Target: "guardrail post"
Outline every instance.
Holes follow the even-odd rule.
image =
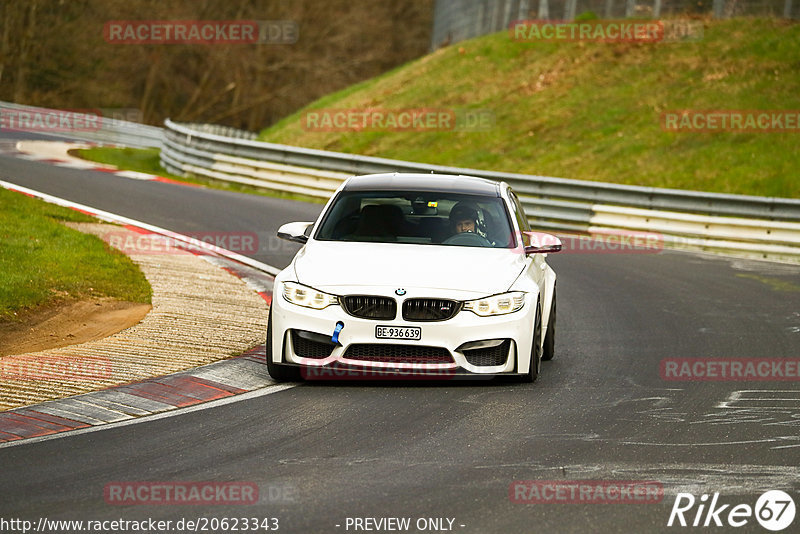
[[[654,18],[659,18],[661,14],[662,4],[662,0],[654,0],[653,15]]]
[[[506,0],[505,7],[503,15],[502,24],[498,29],[503,29],[508,27],[511,21],[512,15],[512,0]]]
[[[626,7],[625,16],[626,18],[630,18],[634,15],[635,11],[635,0],[627,0],[626,3]]]
[[[529,0],[520,0],[519,5],[517,16],[517,20],[525,20],[529,18],[530,14],[529,15],[530,7]]]
[[[540,20],[549,20],[549,0],[539,0],[537,18]]]
[[[792,18],[792,0],[785,0],[785,3],[783,16],[788,19]]]
[[[614,4],[614,0],[606,0],[605,5],[604,18],[607,19],[611,19],[612,17],[613,8]]]
[[[713,0],[712,8],[713,10],[713,18],[718,19],[723,18],[723,14],[725,5],[725,0]]]
[[[567,0],[565,6],[565,12],[564,19],[568,21],[574,20],[576,13],[576,8],[577,0]]]

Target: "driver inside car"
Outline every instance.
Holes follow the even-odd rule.
[[[489,214],[473,205],[461,202],[455,205],[451,210],[449,216],[449,220],[452,233],[450,239],[463,234],[476,234],[476,239],[484,241],[484,246],[496,246],[496,241],[488,236],[491,229]]]
[[[476,231],[478,215],[476,210],[469,206],[462,204],[457,204],[451,211],[449,217],[451,226],[455,234],[468,232],[475,233]]]

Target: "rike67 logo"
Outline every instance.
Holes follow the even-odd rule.
[[[757,500],[754,507],[744,503],[735,505],[727,504],[719,504],[719,493],[714,493],[709,503],[709,495],[703,494],[698,500],[691,493],[678,493],[670,514],[667,526],[684,526],[701,527],[715,526],[719,527],[726,526],[737,528],[749,524],[754,516],[756,520],[763,528],[772,531],[780,531],[785,529],[793,523],[796,511],[795,503],[790,495],[780,490],[771,490],[762,494]]]

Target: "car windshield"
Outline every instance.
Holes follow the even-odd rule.
[[[320,227],[315,236],[317,240],[422,244],[505,248],[513,248],[515,244],[508,214],[502,199],[495,196],[486,196],[433,192],[393,191],[352,191],[340,193],[327,212]]]

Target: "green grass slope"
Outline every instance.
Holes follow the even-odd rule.
[[[151,288],[138,266],[122,253],[107,246],[101,239],[66,227],[62,221],[97,222],[92,218],[72,210],[54,205],[0,188],[0,322],[16,320],[19,314],[40,306],[92,297],[112,297],[133,302],[151,303]]]
[[[704,22],[704,38],[693,42],[650,43],[552,42],[528,43],[512,41],[506,31],[449,46],[381,76],[325,97],[260,133],[263,141],[430,163],[629,184],[768,196],[800,197],[800,132],[746,133],[725,131],[709,133],[663,131],[661,112],[680,110],[800,110],[800,24],[774,19],[738,19]],[[304,129],[303,114],[310,109],[380,109],[429,108],[489,110],[494,116],[495,125],[483,131],[407,131],[323,132]]]

